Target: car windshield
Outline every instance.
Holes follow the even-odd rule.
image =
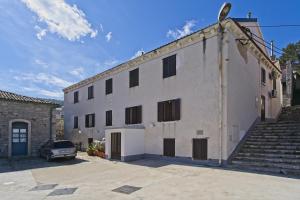
[[[59,142],[54,142],[54,147],[55,149],[62,148],[70,148],[74,147],[73,143],[69,141],[57,141]]]

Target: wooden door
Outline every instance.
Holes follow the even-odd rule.
[[[193,139],[193,159],[202,160],[207,160],[207,147],[208,149],[207,140],[206,138],[204,139]]]
[[[116,133],[111,133],[111,159],[115,159],[120,160],[121,158],[121,133],[119,132],[114,132]]]
[[[163,154],[164,156],[175,157],[175,139],[173,138],[165,138],[163,143],[163,147],[164,151]]]

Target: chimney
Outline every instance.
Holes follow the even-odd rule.
[[[250,19],[252,18],[252,12],[249,11],[247,15],[247,18]]]

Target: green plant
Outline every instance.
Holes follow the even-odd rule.
[[[96,150],[100,151],[101,152],[105,152],[105,144],[103,143],[97,143],[96,146]]]
[[[89,145],[87,149],[87,154],[90,156],[94,156],[96,149],[96,145],[92,143],[92,144]]]

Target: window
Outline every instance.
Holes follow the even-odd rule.
[[[87,114],[85,117],[85,127],[88,128],[96,126],[95,125],[95,114]]]
[[[158,102],[158,122],[171,121],[181,120],[180,119],[180,108],[181,100],[179,99],[173,99],[175,100],[171,100],[160,102]]]
[[[136,69],[135,69],[129,72],[129,85],[130,89],[132,87],[138,86],[139,84],[139,68],[138,68]]]
[[[77,92],[74,92],[74,104],[79,102],[79,91],[75,91]]]
[[[106,126],[112,126],[112,110],[108,110],[110,111],[106,111]]]
[[[88,99],[90,99],[94,98],[94,86],[89,86],[88,89]]]
[[[266,72],[264,68],[261,68],[261,82],[264,86],[266,82]]]
[[[171,77],[172,76],[176,75],[176,55],[176,54],[163,59],[163,78]]]
[[[130,107],[125,109],[125,124],[138,124],[142,123],[142,106],[136,106],[134,107]]]
[[[74,116],[74,124],[73,128],[76,129],[78,129],[78,116]]]
[[[175,155],[175,139],[173,138],[164,138],[163,143],[163,152],[164,150],[163,155],[165,156],[174,157]]]
[[[112,78],[107,80],[106,81],[106,85],[105,83],[106,87],[106,95],[111,94],[113,91],[113,82]]]

